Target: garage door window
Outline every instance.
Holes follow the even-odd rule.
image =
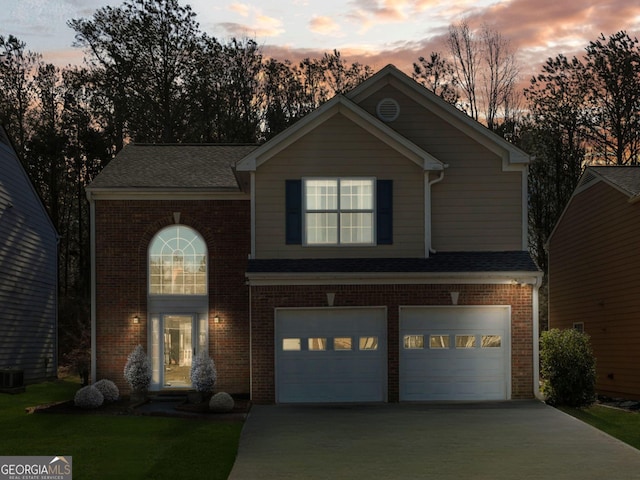
[[[283,341],[283,346],[282,344],[283,351],[300,351],[301,349],[301,342],[300,338],[284,338]]]
[[[404,335],[404,349],[424,349],[424,335]]]
[[[456,348],[475,348],[476,344],[476,339],[475,335],[456,335]]]
[[[338,337],[334,338],[334,350],[339,351],[347,351],[352,350],[352,338],[350,337]]]
[[[327,339],[325,338],[317,337],[313,337],[308,339],[308,350],[311,351],[325,351],[326,349]]]
[[[484,348],[500,348],[501,346],[501,336],[499,335],[482,335],[481,347]]]
[[[359,342],[359,349],[362,350],[377,350],[378,348],[378,337],[376,336],[363,336],[365,337],[360,337]]]
[[[430,335],[430,341],[429,345],[431,349],[448,349],[450,346],[450,340],[449,335]]]

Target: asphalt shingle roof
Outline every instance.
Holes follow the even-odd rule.
[[[108,164],[89,186],[89,189],[156,188],[211,189],[239,189],[233,170],[236,163],[258,146],[254,145],[216,145],[212,144],[192,145],[181,144],[159,145],[127,145]]]
[[[451,273],[474,272],[539,272],[538,268],[527,251],[507,251],[505,252],[439,252],[427,259],[403,258],[303,259],[255,259],[249,260],[247,273],[329,273],[333,272],[344,273]]]
[[[640,195],[640,166],[604,166],[600,167],[588,167],[603,178],[622,189],[630,195],[628,196],[635,196]]]

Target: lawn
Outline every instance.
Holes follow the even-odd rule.
[[[243,422],[185,419],[147,416],[25,413],[25,408],[51,402],[71,399],[80,385],[77,381],[67,379],[28,386],[25,393],[14,395],[0,394],[0,455],[13,455],[72,456],[74,479],[166,479],[189,478],[226,479],[233,465]]]
[[[634,447],[640,450],[640,414],[612,408],[597,405],[584,409],[561,408],[562,411],[571,415],[580,420],[585,422]]]

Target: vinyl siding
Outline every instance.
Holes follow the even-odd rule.
[[[57,365],[57,248],[55,231],[16,156],[5,144],[0,143],[0,325],[2,336],[0,343],[0,368],[19,368],[24,370],[26,383],[56,375]]]
[[[255,194],[256,208],[256,258],[396,257],[424,257],[424,216],[423,169],[340,114],[333,117],[259,167],[256,176]],[[285,180],[314,176],[340,177],[345,176],[364,176],[393,181],[393,212],[394,224],[392,245],[369,246],[311,247],[296,245],[285,245]]]
[[[640,303],[637,298],[640,287],[640,250],[637,245],[640,234],[640,204],[628,204],[628,197],[601,181],[574,196],[550,240],[549,249],[549,328],[572,328],[575,322],[584,322],[585,332],[590,335],[597,362],[597,390],[608,395],[640,399],[640,348]]]
[[[432,192],[432,247],[439,251],[486,251],[521,250],[523,246],[523,207],[522,203],[523,175],[521,171],[503,171],[501,157],[480,144],[460,130],[429,111],[391,85],[387,85],[362,102],[361,106],[374,115],[377,103],[383,98],[392,97],[400,104],[400,117],[388,125],[448,166],[443,181],[434,185]]]

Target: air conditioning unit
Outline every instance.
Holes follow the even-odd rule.
[[[24,391],[24,371],[19,369],[0,369],[0,391],[9,392],[13,392]]]

